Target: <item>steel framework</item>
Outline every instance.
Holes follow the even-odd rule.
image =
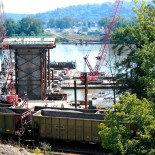
[[[5,58],[5,63],[4,74],[6,78],[5,81],[5,92],[2,93],[5,95],[14,95],[18,94],[18,96],[24,99],[22,104],[21,106],[27,105],[26,104],[28,99],[42,99],[42,100],[46,98],[46,91],[48,86],[50,86],[50,49],[55,48],[56,46],[55,38],[47,37],[22,37],[10,38],[6,37],[6,30],[4,12],[4,8],[3,4],[1,0],[0,5],[0,45],[1,53],[4,54]],[[26,93],[26,98],[25,96]]]
[[[0,7],[0,42],[2,42],[6,35],[6,30],[5,21],[4,10],[4,6],[1,0]]]
[[[25,97],[25,93],[27,94],[27,98],[33,100],[43,100],[47,97],[46,96],[47,87],[50,87],[50,49],[52,49],[56,47],[55,39],[53,38],[55,40],[47,43],[46,42],[38,42],[37,44],[33,42],[23,42],[21,45],[21,42],[13,42],[9,44],[11,50],[14,50],[15,58],[15,74],[16,92],[19,96],[19,97],[23,98]],[[38,40],[38,38],[33,38],[31,37],[30,41]],[[28,37],[23,39],[28,40]],[[17,40],[17,37],[13,39]],[[45,36],[44,40],[47,39]],[[52,39],[51,38],[47,38],[50,39]]]
[[[6,30],[5,19],[4,10],[4,6],[2,2],[2,0],[1,0],[0,5],[0,47],[1,51],[5,58],[4,57],[5,61],[5,69],[6,83],[5,85],[6,89],[6,93],[9,94],[16,94],[15,88],[13,80],[13,72],[12,57],[12,53],[9,49],[9,45],[8,42],[3,42],[6,37]]]
[[[103,43],[100,49],[97,58],[96,56],[97,61],[95,66],[94,69],[92,67],[88,59],[88,55],[87,54],[84,58],[84,60],[90,71],[89,75],[88,76],[88,81],[94,81],[98,80],[98,74],[100,69],[102,65],[107,52],[107,48],[110,42],[110,39],[113,31],[115,27],[115,25],[117,21],[119,13],[123,3],[123,0],[116,0],[114,4],[114,8],[111,21],[108,27],[108,31],[105,35],[104,40],[103,38]],[[82,72],[81,79],[83,82],[84,80],[84,75]]]

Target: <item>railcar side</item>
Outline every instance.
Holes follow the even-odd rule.
[[[86,113],[75,111],[70,111],[51,109],[42,109],[44,110],[40,110],[34,114],[33,114],[32,118],[33,122],[34,134],[35,134],[41,138],[46,138],[55,140],[73,141],[91,143],[91,142],[96,143],[100,143],[100,137],[98,133],[99,131],[98,126],[101,122],[105,122],[106,123],[103,119],[103,114],[94,114]]]
[[[9,108],[4,107],[3,109],[1,106],[0,111],[0,134],[5,134],[16,135],[20,134],[21,135],[25,132],[25,128],[29,125],[32,124],[32,117],[31,110],[25,109]]]

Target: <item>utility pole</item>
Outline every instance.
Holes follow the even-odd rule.
[[[87,73],[85,71],[85,109],[87,109],[88,102],[87,98],[88,90],[88,86]]]

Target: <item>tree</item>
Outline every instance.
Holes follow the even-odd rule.
[[[34,18],[30,16],[26,17],[25,17],[20,20],[22,21],[19,21],[20,27],[20,34],[27,35],[38,35],[43,32],[43,30],[42,23],[40,19]]]
[[[62,19],[57,19],[56,22],[56,27],[61,29],[68,28],[72,27],[74,24],[74,19],[71,17],[66,17],[68,16],[61,18]]]
[[[104,17],[105,18],[101,18],[98,22],[98,25],[101,27],[107,28],[110,23],[110,18]]]
[[[104,121],[109,123],[101,123],[99,126],[99,135],[101,136],[102,146],[104,149],[108,149],[112,151],[113,153],[118,154],[134,154],[138,155],[145,154],[155,154],[155,115],[154,111],[155,109],[154,104],[145,99],[139,100],[135,94],[131,95],[127,92],[124,96],[120,96],[120,102],[114,105],[114,109],[108,109],[104,114]]]
[[[18,33],[19,28],[19,24],[15,22],[12,18],[10,18],[6,20],[6,35],[8,36],[17,35]]]
[[[116,23],[116,28],[123,27],[124,27],[128,24],[133,23],[135,22],[130,19],[124,18],[118,18],[117,25]],[[105,27],[103,28],[107,29],[110,23],[111,19],[106,17],[101,18],[98,22],[98,25],[101,27]]]
[[[154,95],[154,91],[155,87],[153,76],[153,72],[150,72],[154,66],[154,61],[150,62],[150,55],[152,56],[152,60],[155,56],[154,48],[155,34],[155,28],[154,21],[155,7],[152,5],[147,5],[146,1],[144,0],[140,2],[137,1],[139,0],[135,0],[135,5],[133,9],[135,11],[136,15],[135,19],[133,19],[137,22],[133,25],[129,25],[123,28],[118,28],[116,32],[113,35],[113,43],[122,44],[122,45],[119,49],[119,53],[121,56],[123,48],[127,47],[129,48],[131,52],[127,55],[127,58],[123,60],[120,64],[116,64],[119,70],[119,72],[117,76],[118,80],[118,83],[120,83],[125,86],[123,91],[122,89],[121,92],[124,91],[129,91],[132,93],[136,93],[138,98],[141,98],[146,97],[151,99],[151,101]],[[147,65],[148,69],[147,70],[145,65]]]
[[[47,26],[47,27],[51,28],[55,28],[56,26],[56,19],[54,18],[50,18],[48,23]]]

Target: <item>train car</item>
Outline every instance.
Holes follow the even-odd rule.
[[[33,124],[32,125],[35,132],[36,136],[40,136],[40,138],[43,138],[55,140],[73,141],[77,142],[94,143],[100,143],[100,137],[98,133],[99,131],[98,126],[101,122],[105,122],[103,120],[103,114],[90,113],[86,113],[78,111],[72,110],[49,109],[43,109],[38,111],[32,115]]]
[[[9,107],[0,107],[0,134],[3,135],[3,134],[8,135],[6,134],[15,135],[20,135],[18,134],[22,135],[24,133],[25,129],[25,128],[27,125],[32,123],[32,117],[31,110],[26,109],[22,109]]]

